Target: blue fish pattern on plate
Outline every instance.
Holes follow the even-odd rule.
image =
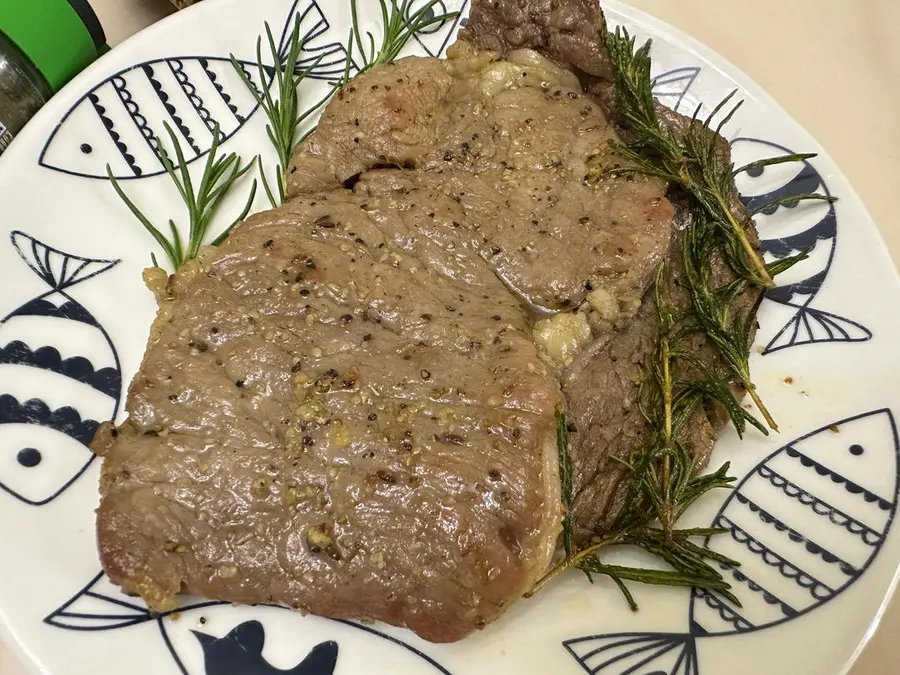
[[[832,196],[824,179],[810,161],[751,170],[736,177],[744,204],[752,211],[759,211],[756,220],[760,234],[762,252],[771,258],[779,259],[809,249],[811,257],[784,275],[793,279],[767,292],[767,299],[793,310],[793,316],[764,347],[764,354],[802,345],[842,342],[860,342],[870,340],[873,333],[858,322],[812,307],[831,270],[837,248],[838,224],[836,206],[827,202],[787,201],[779,205],[766,206],[776,201],[804,194]],[[747,154],[747,161],[794,154],[792,150],[778,144],[754,138],[737,138],[732,143],[733,149]],[[772,236],[777,219],[783,215],[790,215],[785,226],[790,231]]]
[[[0,322],[0,489],[29,505],[42,506],[62,494],[86,469],[94,457],[87,446],[100,422],[114,418],[118,410],[121,391],[121,373],[118,355],[106,331],[88,310],[70,295],[71,289],[106,272],[118,264],[118,260],[94,259],[71,254],[52,247],[20,231],[13,231],[9,240],[24,262],[50,289],[14,310]],[[52,406],[46,400],[65,392],[67,405]],[[80,349],[90,351],[91,359],[80,353],[64,356]]]
[[[155,59],[133,65],[105,79],[80,98],[65,115],[44,146],[39,159],[40,165],[53,170],[86,178],[107,179],[107,164],[117,179],[137,179],[160,175],[164,170],[157,138],[167,138],[164,123],[172,128],[185,150],[186,160],[190,163],[206,155],[212,145],[216,123],[223,142],[235,135],[258,110],[258,103],[241,79],[227,55],[214,56],[177,56]],[[297,69],[314,79],[335,80],[344,73],[347,49],[329,33],[330,23],[316,0],[298,0],[292,6],[280,38],[279,53],[284,56],[295,19],[300,19],[303,47]],[[258,90],[272,82],[273,68],[263,63],[264,82],[260,81],[259,65],[255,61],[239,60],[240,66]]]
[[[368,626],[349,621],[305,618],[292,614],[294,620],[315,622],[319,632],[327,636],[324,640],[303,634],[291,621],[287,628],[282,620],[285,610],[277,607],[237,608],[229,604],[215,601],[189,601],[171,612],[152,614],[140,600],[125,595],[101,572],[82,589],[43,620],[45,624],[62,629],[87,632],[114,631],[144,625],[155,625],[161,634],[160,648],[166,648],[179,672],[184,675],[332,675],[341,660],[356,658],[348,664],[365,661],[371,673],[391,673],[404,666],[413,667],[416,672],[452,675],[449,671],[428,655],[404,641]],[[297,656],[288,667],[275,667],[264,652],[265,643],[270,639],[279,646],[290,645]],[[341,642],[351,643],[342,649]],[[126,672],[127,664],[120,664]]]
[[[587,673],[607,675],[699,675],[698,641],[728,635],[746,635],[794,620],[837,597],[861,577],[877,556],[891,528],[897,506],[900,445],[893,413],[885,408],[837,422],[795,440],[764,459],[737,486],[711,523],[727,531],[711,542],[715,550],[742,563],[737,569],[721,566],[742,606],[738,608],[719,595],[698,589],[692,590],[686,632],[682,634],[640,633],[597,635],[567,640],[563,645]]]
[[[265,631],[261,622],[253,620],[240,624],[224,637],[217,638],[200,631],[192,631],[200,643],[204,653],[204,662],[207,675],[279,675],[332,675],[336,666],[339,650],[336,642],[328,641],[316,645],[304,659],[295,667],[287,669],[279,669],[269,664],[262,654],[265,642]]]

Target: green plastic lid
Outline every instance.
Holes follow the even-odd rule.
[[[27,55],[55,92],[107,50],[105,37],[101,24],[86,0],[0,0],[0,30]]]

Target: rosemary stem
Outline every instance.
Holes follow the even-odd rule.
[[[754,403],[756,405],[768,426],[775,432],[779,432],[779,427],[758,394],[755,386],[748,376],[743,379],[743,384]]]
[[[728,219],[734,233],[759,276],[759,285],[765,288],[773,288],[775,284],[764,262],[749,241],[743,228],[732,213],[728,205],[721,194],[716,194],[716,199],[722,211]]]
[[[671,357],[668,339],[662,339],[661,344],[662,350],[663,388],[665,415],[665,425],[664,430],[667,447],[669,445],[672,437],[672,392],[671,369]]]
[[[671,543],[671,532],[673,527],[671,495],[669,488],[670,484],[671,458],[668,451],[671,447],[672,437],[672,408],[673,410],[671,367],[671,356],[668,338],[664,337],[660,339],[662,358],[663,380],[662,384],[665,420],[664,425],[664,432],[666,453],[663,458],[662,465],[662,479],[661,484],[663,492],[663,503],[659,515],[660,520],[667,542]]]
[[[529,598],[536,594],[548,583],[567,570],[577,566],[580,561],[596,553],[603,548],[620,543],[628,532],[620,532],[583,549],[573,555],[567,557],[561,561],[546,573],[542,578],[538,580],[533,588],[523,596]]]

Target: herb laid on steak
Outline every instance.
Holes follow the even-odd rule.
[[[677,532],[674,522],[692,502],[710,489],[727,486],[726,466],[709,476],[694,476],[705,465],[719,428],[730,417],[740,435],[748,422],[765,433],[765,427],[742,407],[728,388],[734,380],[745,388],[772,429],[778,429],[750,381],[748,360],[761,288],[772,286],[771,278],[805,257],[806,252],[766,267],[758,252],[754,224],[738,201],[727,145],[718,133],[741,105],[737,105],[709,127],[732,97],[725,98],[704,123],[669,112],[652,99],[650,80],[649,42],[637,51],[627,31],[608,32],[601,13],[592,2],[514,1],[483,4],[483,11],[474,13],[465,35],[482,46],[506,51],[527,45],[556,60],[568,60],[586,88],[617,119],[625,135],[625,143],[613,141],[613,147],[633,163],[606,171],[608,175],[642,175],[663,178],[674,188],[685,209],[686,229],[672,237],[673,260],[628,330],[584,353],[563,380],[576,440],[560,446],[561,466],[571,465],[573,474],[565,536],[566,556],[538,586],[570,566],[611,577],[635,606],[623,581],[704,587],[730,597],[721,574],[705,561],[734,564],[689,541],[692,536],[711,536],[716,530]],[[671,572],[605,565],[598,555],[610,546],[636,544],[670,564]],[[584,49],[583,41],[591,33],[604,36],[606,49]],[[584,542],[576,552],[574,542]]]
[[[723,422],[754,423],[728,389],[746,358],[759,278],[746,279],[724,232],[697,218],[678,231],[666,173],[640,154],[629,120],[610,116],[620,102],[625,52],[607,53],[603,12],[590,0],[475,1],[471,22],[447,60],[411,58],[369,68],[338,91],[315,130],[297,149],[288,168],[285,205],[240,222],[221,246],[203,249],[171,277],[157,269],[146,274],[160,304],[143,363],[129,390],[126,423],[101,427],[92,447],[104,458],[97,526],[101,560],[111,579],[158,610],[172,609],[179,592],[244,603],[277,603],[329,617],[383,620],[435,641],[454,641],[487,624],[548,577],[561,529],[566,556],[551,573],[573,566],[622,580],[701,585],[727,593],[726,582],[703,561],[716,556],[689,540],[700,531],[677,532],[675,519],[700,493],[728,483],[723,471],[697,478]],[[673,573],[610,567],[596,556],[602,548],[623,542],[642,546],[676,567]],[[722,324],[732,355],[702,316],[698,298],[711,290],[713,310],[742,308],[740,325]],[[729,165],[717,137],[705,128],[718,164]],[[684,120],[667,117],[661,129],[676,134]],[[671,195],[695,209],[692,191]],[[753,224],[742,221],[752,250]],[[666,268],[682,285],[670,289]],[[734,293],[716,294],[731,282]]]

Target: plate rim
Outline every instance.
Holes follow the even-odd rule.
[[[880,256],[880,265],[893,270],[893,291],[900,295],[900,269],[893,259],[878,225],[872,217],[864,201],[840,166],[818,139],[755,80],[730,60],[685,31],[657,17],[622,0],[599,0],[604,11],[625,19],[631,25],[662,34],[694,53],[723,77],[736,83],[744,97],[754,99],[789,123],[791,127],[812,139],[816,146],[817,154],[829,165],[830,171],[848,186],[854,200],[854,209],[865,216],[861,221],[870,239],[867,253]],[[212,15],[225,0],[218,2],[199,3],[168,15],[123,40],[65,85],[28,123],[16,136],[0,160],[0,177],[19,156],[27,156],[27,139],[44,131],[52,134],[63,122],[58,113],[66,111],[68,99],[75,100],[108,72],[107,64],[114,53],[119,54],[147,43],[172,30],[181,30],[195,21],[200,21],[204,14]],[[0,642],[14,661],[13,665],[36,675],[58,675],[41,666],[39,657],[19,636],[6,611],[0,605]],[[847,675],[871,641],[900,586],[900,557],[894,563],[894,571],[884,596],[864,635],[843,666],[834,671],[834,675]],[[58,123],[50,124],[53,115],[60,119]],[[243,0],[226,0],[234,5]],[[279,0],[287,4],[292,0]]]

